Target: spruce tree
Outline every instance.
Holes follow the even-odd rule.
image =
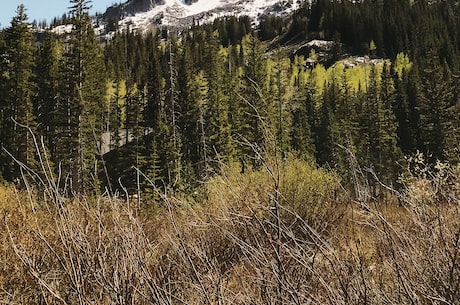
[[[397,82],[398,86],[397,105],[395,110],[395,114],[397,118],[399,127],[398,134],[400,140],[399,145],[405,155],[415,154],[421,148],[419,144],[420,142],[420,105],[424,99],[420,77],[417,65],[415,65],[409,70],[404,70],[402,74],[402,78]]]
[[[183,163],[183,172],[182,179],[189,181],[195,181],[198,175],[198,165],[200,162],[200,134],[199,127],[200,121],[199,117],[200,109],[200,101],[202,94],[195,92],[198,90],[194,84],[198,72],[195,68],[196,61],[199,60],[198,53],[195,49],[197,47],[190,36],[183,43],[181,53],[179,58],[177,58],[178,62],[177,74],[178,90],[178,100],[175,109],[180,109],[180,115],[176,121],[181,131],[181,151]]]
[[[207,92],[207,107],[205,115],[206,124],[206,128],[208,136],[207,143],[208,151],[207,156],[215,161],[221,161],[225,162],[231,160],[234,156],[233,140],[231,136],[231,130],[229,118],[229,96],[226,91],[227,88],[225,72],[228,58],[225,55],[226,50],[220,48],[216,31],[211,34],[207,44],[207,63],[206,70],[208,87]],[[211,166],[215,167],[216,163]]]
[[[420,150],[426,154],[431,161],[440,160],[446,160],[445,152],[446,148],[446,127],[450,123],[446,113],[453,96],[452,80],[448,69],[440,61],[438,56],[433,52],[429,52],[423,63],[423,68],[421,72],[423,91],[423,98],[420,104]]]
[[[316,151],[316,160],[320,166],[333,165],[334,155],[334,143],[333,124],[334,120],[335,85],[330,85],[325,88],[319,104],[317,121],[314,128],[314,135]]]
[[[302,159],[315,159],[315,147],[313,141],[314,136],[313,133],[314,117],[315,119],[316,90],[315,85],[310,77],[309,77],[306,83],[298,80],[296,85],[295,92],[292,98],[291,116],[292,124],[290,131],[291,147]]]
[[[24,6],[20,5],[17,11],[17,15],[12,19],[10,27],[6,29],[5,34],[4,65],[5,73],[2,73],[4,92],[2,110],[2,124],[1,135],[2,147],[15,159],[27,166],[33,168],[36,159],[35,152],[35,147],[32,135],[36,130],[36,124],[33,109],[33,100],[36,89],[36,84],[34,80],[35,51],[34,40],[25,10]],[[3,152],[2,171],[4,178],[10,181],[21,177],[20,166]]]
[[[290,103],[292,95],[292,88],[290,80],[290,72],[291,65],[290,61],[282,49],[278,48],[273,57],[273,61],[270,61],[271,65],[270,78],[270,92],[267,98],[276,110],[271,115],[272,124],[274,127],[274,134],[276,134],[277,149],[280,150],[283,155],[289,150],[289,142],[290,144],[289,133],[291,123],[289,114],[292,106]]]
[[[124,138],[121,142],[125,145],[121,148],[122,156],[123,170],[121,176],[124,186],[127,187],[130,192],[140,191],[141,185],[140,173],[145,165],[144,138],[145,137],[143,112],[146,102],[144,89],[145,88],[136,84],[132,84],[127,90],[125,109]]]
[[[459,134],[460,126],[460,92],[453,88],[459,88],[460,84],[460,78],[454,77],[451,84],[453,93],[452,97],[449,102],[445,111],[444,127],[445,137],[445,154],[448,161],[452,164],[460,164],[460,153],[459,149],[460,141],[460,132]]]
[[[244,129],[242,128],[244,120],[241,98],[243,86],[242,69],[240,65],[239,51],[238,50],[242,46],[234,46],[230,45],[227,50],[227,57],[223,84],[224,86],[224,93],[228,100],[228,122],[230,126],[230,137],[232,141],[235,157],[238,153],[237,150],[239,145],[236,145],[235,140],[241,138],[240,131]]]
[[[338,171],[343,178],[344,182],[352,186],[356,186],[356,160],[354,159],[357,152],[356,144],[359,140],[359,124],[357,110],[357,98],[356,94],[349,83],[346,73],[342,73],[337,80],[338,84],[338,93],[336,105],[335,116],[332,129],[334,134],[335,145],[334,146],[335,154],[334,154],[336,166]],[[340,65],[337,69],[344,69]]]
[[[96,38],[88,13],[91,0],[70,0],[71,4],[70,11],[72,18],[72,29],[68,42],[65,66],[67,94],[63,98],[61,109],[61,115],[65,115],[63,130],[62,147],[64,151],[59,152],[59,158],[64,161],[65,176],[69,174],[72,191],[76,193],[83,193],[87,191],[93,191],[98,189],[97,173],[98,145],[103,128],[102,107],[105,87],[105,76],[103,63],[102,52]]]
[[[47,32],[44,40],[39,47],[38,60],[36,71],[36,78],[38,87],[38,91],[35,100],[35,111],[38,125],[37,132],[43,138],[47,149],[50,153],[51,159],[54,159],[58,148],[57,141],[57,130],[59,123],[59,116],[61,115],[58,111],[58,102],[61,94],[60,90],[62,87],[62,69],[61,65],[63,58],[62,59],[63,46],[62,42],[57,39],[53,33]]]
[[[166,92],[164,112],[165,116],[164,120],[165,124],[162,124],[162,132],[167,140],[163,145],[162,162],[166,168],[166,174],[165,176],[167,185],[176,188],[180,187],[182,177],[181,175],[183,170],[182,165],[182,145],[181,132],[179,126],[179,118],[181,111],[179,101],[179,96],[180,90],[178,80],[178,44],[177,37],[170,35],[165,56],[167,59],[167,67],[165,92]]]
[[[3,149],[0,152],[0,182],[3,182],[4,178],[4,172],[8,163],[8,156],[4,153],[3,148],[5,144],[5,136],[7,129],[8,124],[7,123],[8,114],[6,110],[8,104],[6,98],[5,98],[8,91],[8,87],[6,81],[5,75],[8,68],[7,61],[5,60],[0,60],[0,94],[3,98],[0,98],[0,106],[2,110],[0,113],[0,149]],[[5,31],[0,31],[0,53],[5,55],[6,51],[6,44],[4,38]]]
[[[375,148],[379,150],[379,158],[377,166],[377,171],[384,183],[389,184],[394,184],[397,180],[401,171],[403,158],[402,152],[398,145],[398,139],[397,135],[398,125],[395,115],[393,111],[396,101],[396,91],[389,64],[385,61],[381,75],[379,106],[379,118],[378,116],[380,130],[379,131],[379,147]]]
[[[240,135],[246,143],[250,143],[250,145],[244,145],[242,148],[245,156],[254,156],[254,149],[259,151],[266,148],[267,140],[274,135],[270,125],[270,114],[275,113],[275,109],[268,99],[267,77],[267,64],[266,59],[263,53],[261,44],[255,35],[248,35],[242,42],[243,53],[245,57],[244,61],[243,92],[241,99],[242,116],[240,129]],[[254,165],[258,162],[253,162]]]
[[[379,161],[380,152],[376,148],[381,148],[379,133],[381,129],[379,120],[381,108],[378,81],[378,74],[375,66],[371,66],[370,73],[366,81],[366,86],[365,91],[359,92],[359,98],[360,102],[358,108],[359,132],[359,136],[357,140],[357,158],[363,168],[367,169],[366,173],[366,177],[372,189],[372,194],[375,195],[377,183],[373,177],[373,173],[377,174]]]
[[[160,58],[161,54],[159,48],[160,43],[158,35],[151,34],[148,38],[149,42],[146,44],[150,46],[147,86],[147,103],[144,112],[145,125],[148,131],[152,131],[150,139],[146,144],[146,162],[145,175],[149,178],[144,187],[151,192],[153,191],[151,183],[157,188],[164,178],[164,164],[160,164],[160,156],[159,154],[163,147],[163,145],[167,140],[164,135],[159,132],[166,123],[164,114],[165,108],[165,84],[164,73],[161,65]]]
[[[196,126],[190,126],[193,137],[191,140],[192,144],[190,148],[196,151],[191,154],[191,156],[195,156],[191,161],[195,169],[197,178],[202,180],[208,177],[210,170],[210,152],[208,138],[210,132],[207,112],[209,111],[208,98],[208,83],[203,71],[199,71],[196,75],[191,78],[188,85],[189,97],[189,102],[193,108],[189,109],[191,116],[189,116],[189,122]]]

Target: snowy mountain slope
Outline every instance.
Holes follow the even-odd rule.
[[[256,23],[260,17],[268,13],[272,13],[280,15],[288,14],[294,10],[299,6],[298,0],[196,0],[192,1],[176,0],[130,0],[122,4],[109,8],[103,17],[107,23],[110,19],[118,23],[119,28],[123,29],[129,27],[132,29],[146,29],[153,24],[167,26],[177,27],[190,25],[192,22],[201,23],[211,22],[216,18],[226,16],[237,16],[246,15],[251,17]],[[137,6],[144,9],[135,10],[129,9],[134,1],[143,1],[143,3],[138,3]]]

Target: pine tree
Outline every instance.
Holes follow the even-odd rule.
[[[65,175],[70,175],[72,191],[76,193],[83,193],[87,191],[93,191],[98,189],[97,172],[98,146],[99,138],[103,131],[102,107],[105,87],[100,85],[105,83],[105,76],[103,64],[102,52],[96,38],[88,13],[91,0],[70,0],[71,4],[70,11],[73,26],[68,43],[65,66],[67,95],[61,101],[61,115],[65,115],[62,128],[62,145],[63,151],[59,152],[58,157],[62,160],[69,160],[63,163]]]
[[[290,102],[292,94],[292,90],[290,80],[290,70],[291,66],[290,61],[282,50],[278,48],[273,57],[273,61],[270,61],[271,66],[270,77],[270,93],[268,99],[272,105],[276,108],[276,112],[270,115],[273,122],[272,125],[276,127],[274,133],[276,136],[277,148],[281,151],[283,155],[289,150],[289,145],[290,141],[289,136],[289,132],[291,124],[289,112],[291,107]]]
[[[4,174],[5,168],[8,163],[8,156],[4,153],[3,148],[5,144],[5,135],[7,132],[8,125],[7,123],[8,113],[6,110],[8,105],[7,100],[3,97],[8,93],[8,88],[5,75],[8,68],[8,61],[3,58],[0,62],[0,95],[3,96],[0,100],[0,149],[3,149],[0,152],[0,182],[4,182]],[[4,38],[5,31],[0,31],[0,54],[6,54],[6,44]]]
[[[313,128],[315,115],[315,109],[316,99],[315,95],[317,90],[311,78],[310,77],[306,83],[304,83],[298,79],[297,82],[296,89],[292,99],[291,116],[292,114],[292,125],[290,130],[291,148],[301,157],[305,159],[314,159],[316,150],[313,141]]]
[[[36,124],[33,109],[33,100],[36,89],[36,84],[34,80],[35,51],[34,44],[34,38],[30,28],[24,6],[20,5],[17,11],[17,15],[12,19],[10,27],[6,29],[5,36],[5,50],[4,57],[5,71],[2,75],[5,88],[2,109],[2,145],[5,150],[20,162],[33,169],[36,158],[35,153],[35,146],[33,140],[32,135],[36,130]],[[21,177],[20,166],[9,157],[4,155],[2,165],[3,169],[2,171],[4,178],[10,181]]]
[[[357,97],[349,82],[346,73],[342,73],[337,80],[338,84],[338,94],[336,104],[335,117],[332,128],[334,135],[333,137],[335,141],[334,150],[335,163],[338,171],[344,179],[345,183],[351,186],[356,186],[356,166],[354,156],[357,152],[356,142],[359,142],[359,123],[357,111]],[[343,69],[343,66],[339,65],[336,69]]]
[[[182,165],[182,146],[181,133],[179,127],[179,115],[181,112],[178,99],[180,91],[178,84],[178,66],[177,62],[178,48],[178,42],[176,37],[172,35],[171,36],[168,42],[168,52],[164,55],[168,58],[165,90],[167,94],[165,98],[165,124],[162,124],[162,131],[168,140],[164,143],[162,157],[162,163],[165,164],[166,170],[166,175],[165,175],[168,186],[179,187],[182,179],[181,175],[183,170]]]
[[[396,101],[396,91],[393,79],[388,62],[385,62],[381,75],[379,106],[379,142],[380,146],[375,148],[379,150],[379,158],[377,166],[377,172],[385,184],[394,184],[397,180],[401,171],[403,158],[402,152],[398,145],[397,131],[398,127],[397,121],[393,111]]]
[[[43,42],[39,47],[38,62],[36,69],[36,77],[38,88],[37,96],[36,96],[34,110],[36,114],[38,128],[37,132],[44,140],[45,145],[51,155],[53,160],[58,148],[57,141],[58,134],[56,129],[58,128],[60,114],[57,107],[60,96],[60,89],[62,86],[62,69],[61,69],[63,45],[55,36],[52,32],[48,32]]]
[[[161,181],[164,179],[164,164],[160,164],[160,157],[159,153],[167,139],[158,132],[162,129],[161,125],[165,125],[164,115],[165,107],[165,80],[163,76],[163,72],[160,60],[159,37],[153,34],[148,37],[149,42],[146,44],[150,46],[150,53],[148,70],[147,91],[147,104],[144,110],[144,115],[145,125],[148,131],[152,131],[152,136],[146,144],[146,160],[145,175],[149,178],[144,187],[151,193],[153,192],[152,183],[156,187],[160,186]]]
[[[234,158],[234,153],[233,140],[231,136],[231,130],[229,118],[229,96],[226,91],[227,88],[225,72],[228,58],[225,54],[226,50],[220,48],[216,31],[210,34],[207,46],[207,60],[208,64],[206,68],[207,81],[208,85],[207,94],[207,107],[205,115],[206,127],[208,136],[207,143],[208,150],[207,154],[209,159],[213,161],[219,161],[226,162]],[[210,167],[215,167],[216,163]]]
[[[254,149],[258,150],[265,149],[266,142],[270,138],[273,131],[272,126],[270,126],[270,115],[276,113],[273,104],[270,104],[267,98],[268,94],[267,82],[268,78],[267,73],[267,65],[260,42],[254,35],[249,35],[242,41],[242,46],[244,57],[244,87],[241,102],[242,114],[240,135],[244,140],[244,142],[250,143],[252,147],[246,145],[242,148],[244,156],[252,156],[254,153]]]
[[[241,101],[241,98],[243,86],[242,70],[239,57],[239,49],[242,46],[234,46],[230,45],[227,50],[227,54],[226,65],[223,84],[224,86],[224,93],[228,100],[228,122],[230,126],[230,137],[233,144],[234,155],[236,156],[238,147],[235,143],[235,140],[241,138],[240,131],[244,129],[242,128],[244,115],[242,113],[243,109]]]
[[[419,127],[420,123],[420,104],[423,98],[418,68],[415,64],[410,70],[403,70],[401,76],[396,83],[397,93],[397,102],[394,110],[398,123],[398,130],[399,146],[404,154],[407,155],[415,154],[418,149],[419,151],[420,133]]]
[[[208,100],[208,83],[203,71],[199,71],[190,81],[188,85],[189,101],[192,105],[189,118],[190,119],[189,123],[193,122],[195,126],[191,126],[193,138],[189,140],[193,143],[190,148],[196,151],[191,154],[192,158],[191,160],[196,170],[196,174],[199,179],[205,179],[208,177],[210,170],[210,162],[208,137],[209,129],[207,128],[209,125],[207,113],[209,109]]]
[[[380,153],[377,148],[381,148],[381,144],[379,134],[381,128],[379,119],[381,110],[380,105],[381,105],[379,91],[378,78],[378,74],[375,66],[371,66],[370,74],[366,81],[366,86],[365,91],[359,93],[360,104],[358,108],[358,116],[360,128],[359,131],[359,136],[357,140],[357,158],[363,168],[369,169],[366,172],[367,180],[371,186],[373,195],[376,195],[376,188],[377,184],[373,176],[372,172],[376,173],[379,162],[379,155]]]
[[[423,69],[421,73],[423,88],[423,99],[420,105],[420,150],[428,156],[430,161],[441,160],[446,160],[446,137],[452,121],[449,119],[448,110],[452,105],[454,88],[452,83],[452,79],[448,67],[440,62],[439,57],[432,52],[429,52],[423,64]]]

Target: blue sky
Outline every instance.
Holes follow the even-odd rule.
[[[16,15],[17,8],[21,3],[24,4],[28,16],[30,21],[35,20],[41,20],[46,19],[49,23],[54,17],[61,16],[68,11],[70,4],[69,0],[0,0],[0,27],[3,28],[9,26],[12,18]],[[93,8],[91,12],[93,14],[96,12],[104,12],[106,8],[114,3],[124,2],[126,0],[93,0],[92,3]]]

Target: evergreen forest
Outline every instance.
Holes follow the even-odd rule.
[[[342,1],[320,0],[306,3],[288,19],[267,15],[256,29],[248,17],[226,17],[207,24],[180,30],[157,29],[142,33],[129,30],[116,32],[109,40],[96,36],[88,11],[90,0],[71,0],[67,18],[73,26],[69,33],[58,35],[49,30],[38,31],[29,21],[24,6],[20,6],[10,26],[0,32],[1,73],[0,154],[0,171],[3,182],[21,184],[26,171],[43,175],[43,158],[47,160],[61,188],[68,193],[129,192],[151,192],[151,186],[172,190],[191,191],[220,172],[223,166],[236,166],[242,172],[260,167],[269,155],[284,159],[300,159],[339,174],[345,187],[350,187],[356,183],[355,167],[361,167],[375,196],[382,192],[382,185],[398,188],[401,175],[411,170],[410,158],[421,153],[432,166],[441,161],[454,165],[459,162],[459,129],[460,9],[455,0],[429,1]],[[292,47],[313,40],[327,41],[330,47],[325,56],[312,48],[301,54]],[[350,64],[346,56],[362,56],[361,64]]]
[[[267,14],[256,24],[247,16],[229,16],[184,28],[150,27],[146,32],[128,28],[102,34],[97,20],[88,15],[91,0],[70,0],[69,12],[49,25],[28,20],[26,7],[20,5],[10,25],[0,32],[0,304],[202,305],[299,305],[304,304],[349,305],[423,305],[460,304],[460,9],[459,0],[308,0],[288,18]],[[107,25],[112,31],[119,26],[112,20]],[[208,0],[187,1],[196,5]]]

